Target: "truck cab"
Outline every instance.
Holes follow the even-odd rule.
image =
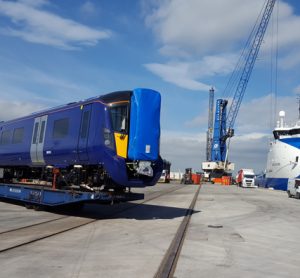
[[[296,199],[300,199],[300,179],[294,178],[290,178],[288,181],[288,186],[287,191],[288,197],[295,197]]]
[[[255,184],[255,175],[253,169],[242,169],[238,171],[237,182],[238,186],[248,188],[252,188],[257,187]]]

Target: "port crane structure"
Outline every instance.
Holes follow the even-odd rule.
[[[271,16],[276,0],[267,0],[262,11],[260,19],[257,22],[252,30],[245,47],[227,85],[225,90],[234,94],[228,114],[227,111],[228,100],[224,99],[218,99],[216,103],[215,117],[212,137],[212,122],[211,115],[213,115],[213,107],[211,103],[213,100],[213,89],[210,90],[209,101],[209,113],[207,139],[206,157],[207,161],[202,163],[202,168],[204,171],[204,176],[210,179],[212,177],[217,177],[229,171],[229,172],[234,170],[234,164],[228,161],[228,153],[230,138],[234,136],[234,124],[238,114],[241,103],[257,57],[261,45]]]

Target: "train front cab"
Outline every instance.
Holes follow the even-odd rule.
[[[126,99],[113,100],[108,103],[111,118],[111,122],[113,131],[116,151],[119,161],[126,164],[127,180],[118,180],[117,183],[134,187],[150,186],[155,184],[161,175],[162,167],[162,161],[159,155],[160,133],[160,108],[161,98],[158,92],[148,89],[136,89],[129,93]],[[115,176],[121,177],[122,175]]]

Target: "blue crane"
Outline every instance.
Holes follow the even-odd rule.
[[[228,101],[224,99],[217,99],[214,124],[214,131],[211,154],[211,161],[220,162],[224,162],[226,167],[227,153],[227,148],[226,143],[227,139],[234,136],[234,125],[246,88],[254,66],[265,33],[275,4],[276,0],[268,0],[265,4],[259,24],[254,27],[235,70],[228,83],[226,88],[233,88],[232,83],[235,79],[237,82],[237,86],[236,86],[233,99],[227,115],[227,107]]]

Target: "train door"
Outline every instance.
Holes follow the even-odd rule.
[[[129,107],[128,102],[122,102],[120,103],[115,103],[111,105],[110,106],[110,110],[111,114],[112,124],[114,131],[114,139],[115,139],[117,155],[124,158],[127,158],[128,142],[128,129]]]
[[[82,112],[81,115],[80,129],[78,141],[78,146],[77,150],[78,154],[78,157],[80,161],[84,161],[88,160],[88,140],[90,121],[92,106],[91,104],[80,107]]]
[[[45,164],[43,151],[44,147],[45,133],[46,132],[47,120],[48,116],[46,115],[41,117],[35,118],[34,122],[34,126],[32,136],[31,146],[30,153],[32,163],[37,165],[41,164],[41,165]]]

